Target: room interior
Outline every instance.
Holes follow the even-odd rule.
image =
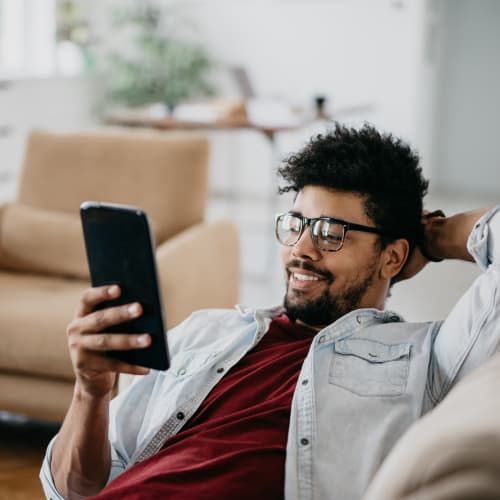
[[[159,28],[173,33],[203,48],[208,62],[198,63],[211,88],[183,89],[189,84],[179,76],[181,91],[161,101],[109,101],[102,81],[99,48],[115,44],[125,53],[137,49],[115,33],[110,14],[119,2],[108,0],[97,3],[71,0],[0,0],[0,241],[10,243],[0,254],[0,334],[4,340],[0,361],[0,498],[43,498],[37,475],[47,441],[56,432],[72,387],[63,329],[86,278],[81,252],[72,262],[73,249],[58,248],[58,237],[79,238],[78,205],[88,195],[147,207],[158,220],[188,212],[186,223],[157,238],[160,244],[193,227],[200,231],[198,251],[184,255],[196,236],[190,233],[173,241],[171,253],[156,254],[165,264],[162,280],[169,328],[200,307],[230,307],[237,302],[251,307],[280,304],[284,291],[278,246],[273,237],[274,214],[290,208],[290,196],[278,194],[277,168],[287,156],[337,121],[356,127],[368,122],[405,140],[419,151],[424,173],[431,181],[425,208],[440,208],[449,214],[498,203],[500,143],[496,133],[500,94],[499,32],[500,4],[494,0],[355,0],[274,0],[267,2],[242,2],[223,0],[150,1],[152,5],[164,5],[168,11],[167,22]],[[451,261],[428,265],[415,279],[396,285],[387,304],[409,321],[437,320],[444,317],[480,271],[473,264]],[[73,279],[63,307],[48,300],[61,316],[39,338],[31,325],[29,358],[15,355],[24,341],[16,337],[16,322],[30,311],[24,300],[38,300],[28,280],[20,286],[14,281],[23,273],[46,277],[54,272],[55,279]],[[151,182],[139,182],[146,162],[140,152],[127,153],[117,142],[111,152],[91,154],[93,138],[130,142],[157,141],[161,149],[179,141],[195,145]],[[196,147],[203,149],[199,191],[192,199],[186,192],[192,173],[181,188],[175,168],[193,166]],[[119,195],[105,169],[124,167],[127,194]],[[183,262],[192,260],[187,289],[181,289]],[[54,358],[41,346],[49,337],[56,345]],[[54,392],[43,379],[66,386]],[[44,213],[58,209],[65,222]],[[55,400],[57,409],[52,411],[43,400]],[[67,167],[61,180],[55,164]],[[15,385],[14,377],[21,377],[25,386]],[[89,179],[102,188],[92,190]],[[164,195],[164,205],[154,203]]]

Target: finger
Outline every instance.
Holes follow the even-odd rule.
[[[446,217],[445,213],[440,209],[439,209],[432,212],[428,215],[430,218],[437,217]]]
[[[114,299],[120,296],[121,290],[118,285],[104,285],[106,286],[88,288],[84,291],[77,307],[76,314],[77,317],[82,317],[90,313],[94,310],[95,306],[105,301]]]
[[[148,334],[132,334],[98,333],[96,334],[88,334],[80,336],[79,345],[80,347],[87,350],[102,352],[112,350],[122,350],[141,349],[151,345],[151,336]]]
[[[136,375],[145,375],[149,373],[151,369],[137,365],[133,365],[122,362],[120,362],[117,366],[115,371],[119,373],[124,373]]]
[[[142,375],[149,373],[150,369],[145,367],[128,363],[108,356],[104,353],[99,353],[86,356],[82,356],[76,363],[75,367],[80,376],[87,377],[93,377],[99,374],[110,373],[124,373]]]
[[[438,217],[446,217],[444,212],[440,209],[433,211],[423,210],[422,215],[422,220],[425,222],[433,218]]]
[[[95,311],[80,318],[76,321],[76,329],[81,333],[91,333],[102,332],[108,328],[131,320],[140,316],[143,311],[141,304],[136,302],[134,303],[111,307]]]

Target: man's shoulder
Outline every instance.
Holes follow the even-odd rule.
[[[362,309],[358,309],[345,316],[345,320],[350,320],[356,327],[351,338],[369,338],[375,340],[397,342],[417,341],[418,342],[424,338],[429,334],[437,334],[443,321],[407,321],[399,314],[391,310]]]

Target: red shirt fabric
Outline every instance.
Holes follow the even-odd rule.
[[[93,499],[99,500],[173,499],[192,500],[225,498],[243,500],[275,500],[284,497],[284,468],[291,403],[298,376],[313,337],[310,330],[295,324],[284,315],[271,321],[269,331],[254,349],[235,365],[214,388],[191,419],[179,433],[167,440],[161,450],[154,455],[126,470]]]

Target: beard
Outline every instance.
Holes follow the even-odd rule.
[[[376,271],[374,263],[370,263],[363,277],[358,276],[357,278],[347,283],[343,290],[333,296],[330,291],[330,286],[334,281],[334,277],[330,272],[316,270],[312,265],[307,262],[298,262],[296,261],[290,264],[322,275],[328,285],[325,290],[319,297],[312,299],[301,299],[302,296],[306,295],[307,292],[295,291],[292,299],[289,294],[289,282],[287,282],[284,304],[288,317],[293,321],[299,320],[302,322],[312,326],[325,326],[330,324],[351,311],[358,308],[361,301],[367,290],[373,282]]]

